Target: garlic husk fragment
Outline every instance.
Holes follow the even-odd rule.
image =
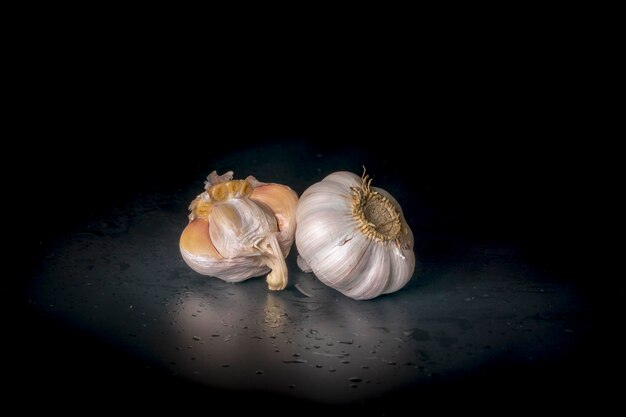
[[[268,273],[267,279],[269,290],[283,290],[287,284],[288,277],[285,259],[293,243],[296,228],[295,215],[298,198],[295,192],[285,185],[263,183],[250,176],[244,180],[234,180],[232,171],[220,176],[214,171],[208,177],[205,189],[190,205],[189,223],[181,235],[180,248],[182,256],[186,263],[198,273],[214,276],[228,282],[237,282]]]
[[[298,204],[296,217],[298,225],[296,233],[296,245],[299,253],[298,264],[304,271],[311,270],[325,284],[354,299],[361,300],[374,298],[380,295],[398,291],[410,280],[415,268],[415,257],[413,251],[413,235],[405,219],[401,208],[397,201],[385,190],[371,186],[371,181],[367,176],[361,177],[349,172],[336,172],[308,188],[301,196]]]

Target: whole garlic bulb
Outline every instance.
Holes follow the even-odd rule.
[[[261,183],[251,176],[243,180],[233,180],[232,170],[220,176],[214,171],[207,178],[204,192],[191,202],[189,221],[180,238],[180,251],[185,262],[198,273],[214,276],[228,282],[238,282],[270,272],[267,277],[269,290],[282,290],[287,286],[288,275],[285,260],[293,243],[296,225],[295,215],[298,198],[295,192],[285,185]]]
[[[413,251],[413,235],[404,218],[400,205],[389,193],[382,189],[371,186],[371,181],[367,176],[361,177],[349,172],[335,172],[308,188],[302,195],[298,204],[296,217],[298,225],[296,233],[296,245],[299,253],[298,264],[306,272],[312,270],[322,282],[349,297],[358,300],[369,299],[399,290],[411,279],[415,266],[415,257]]]

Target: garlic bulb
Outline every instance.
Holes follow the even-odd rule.
[[[356,300],[369,299],[399,290],[411,279],[415,266],[415,257],[413,251],[413,235],[404,218],[400,205],[389,193],[382,189],[371,186],[371,179],[367,176],[359,177],[351,172],[336,172],[308,188],[299,199],[296,217],[298,225],[296,233],[296,245],[299,253],[298,264],[305,272],[312,270],[322,282]]]
[[[270,272],[267,277],[269,290],[281,290],[286,288],[288,277],[285,259],[293,243],[296,225],[295,214],[298,198],[295,192],[285,185],[261,183],[251,176],[243,180],[233,180],[233,171],[220,176],[214,170],[207,178],[205,189],[190,205],[189,223],[184,230],[180,239],[180,248],[183,259],[193,269],[201,274],[214,276],[229,282],[238,282]]]

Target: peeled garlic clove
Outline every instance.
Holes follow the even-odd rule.
[[[207,178],[205,191],[190,203],[190,222],[181,235],[180,248],[183,258],[190,267],[201,274],[214,276],[229,282],[237,282],[270,272],[267,278],[269,290],[283,290],[287,283],[287,268],[284,260],[293,244],[295,231],[295,212],[298,199],[296,194],[288,187],[278,184],[264,184],[249,176],[246,180],[232,180],[233,173],[229,172],[219,177],[215,171]]]
[[[296,233],[296,244],[299,254],[298,264],[304,271],[311,270],[325,284],[354,299],[369,299],[399,290],[410,280],[415,268],[415,257],[413,251],[413,235],[396,200],[384,190],[372,186],[368,176],[360,177],[348,172],[336,172],[308,188],[299,199],[296,218],[298,225]]]

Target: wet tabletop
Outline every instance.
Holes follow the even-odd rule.
[[[276,156],[260,159],[259,150],[237,151],[210,158],[189,171],[173,186],[133,195],[73,224],[41,243],[41,259],[34,263],[24,295],[30,315],[69,341],[43,341],[62,351],[76,349],[75,355],[62,353],[52,372],[64,370],[101,390],[98,373],[123,380],[128,377],[157,384],[159,395],[179,395],[188,386],[201,395],[247,393],[256,399],[318,405],[372,405],[378,414],[389,400],[409,404],[413,398],[446,398],[443,393],[473,392],[480,398],[482,387],[507,396],[506,384],[528,396],[539,396],[550,383],[575,385],[571,366],[577,362],[583,375],[588,365],[579,362],[588,347],[592,325],[590,301],[575,282],[555,278],[550,270],[530,261],[518,244],[472,236],[471,231],[446,228],[437,207],[424,205],[412,194],[410,182],[393,183],[395,176],[376,175],[374,184],[392,192],[404,207],[416,237],[418,266],[411,282],[401,291],[369,301],[353,301],[297,269],[295,244],[288,258],[289,284],[285,291],[269,292],[262,277],[235,284],[199,275],[185,265],[178,250],[178,239],[187,222],[187,205],[202,189],[203,177],[214,169],[234,169],[236,177],[252,174],[261,180],[287,183],[300,194],[309,185],[336,169],[359,170],[363,155],[356,152],[325,154],[299,143],[277,145],[263,151]],[[308,173],[298,169],[300,159],[311,166]],[[54,339],[55,332],[48,330],[43,337]],[[47,382],[57,379],[42,375]]]

